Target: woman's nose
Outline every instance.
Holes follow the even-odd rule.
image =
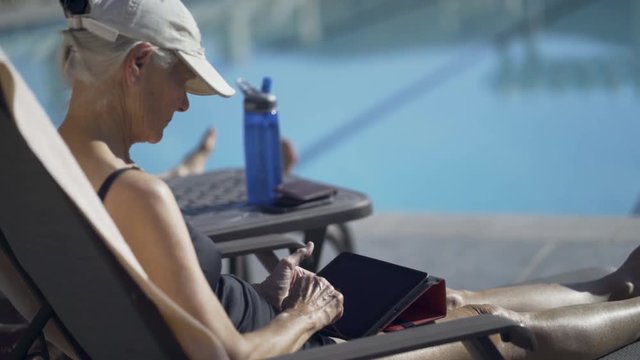
[[[183,98],[180,105],[178,109],[178,111],[183,112],[187,111],[189,107],[189,100],[187,95],[186,92],[183,96]]]

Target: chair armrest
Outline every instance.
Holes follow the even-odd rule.
[[[258,252],[270,251],[280,249],[297,249],[305,246],[302,242],[284,235],[265,235],[267,236],[262,236],[226,241],[216,242],[216,246],[224,258],[251,254]]]
[[[470,343],[479,351],[476,340],[499,333],[504,341],[517,337],[520,340],[528,342],[530,348],[535,348],[535,339],[529,329],[511,320],[493,315],[481,315],[430,325],[426,325],[386,334],[379,336],[374,336],[353,340],[343,343],[298,352],[293,354],[277,357],[278,360],[310,360],[333,359],[338,360],[367,359],[399,353],[462,340],[475,340]],[[494,358],[493,355],[480,350],[484,358]]]
[[[242,260],[241,256],[251,254],[255,255],[266,270],[270,273],[274,270],[280,260],[274,251],[280,249],[287,249],[291,252],[297,249],[305,246],[302,242],[288,236],[280,234],[269,235],[224,241],[220,241],[216,242],[216,246],[222,257],[230,259],[230,272],[248,281],[248,270],[247,263]]]

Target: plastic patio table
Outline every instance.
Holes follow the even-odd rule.
[[[338,191],[331,202],[307,208],[280,213],[269,213],[247,204],[244,177],[244,171],[240,169],[227,169],[209,172],[205,174],[173,179],[167,181],[175,196],[186,220],[194,227],[218,243],[273,234],[281,234],[299,231],[304,232],[304,242],[313,241],[316,246],[313,258],[305,266],[316,271],[328,225],[338,224],[366,217],[372,213],[372,203],[366,195],[359,192],[335,186]]]

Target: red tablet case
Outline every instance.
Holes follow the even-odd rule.
[[[425,292],[406,308],[400,312],[398,316],[387,326],[384,329],[385,332],[397,331],[411,327],[429,323],[446,316],[447,311],[446,300],[446,289],[445,280],[437,277],[430,276],[430,280],[434,281],[432,285],[425,290]]]

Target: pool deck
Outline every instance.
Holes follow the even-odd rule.
[[[356,252],[365,255],[422,270],[446,279],[449,287],[475,290],[499,286],[594,267],[615,267],[621,264],[632,250],[640,244],[640,218],[634,217],[499,215],[463,215],[419,214],[381,212],[364,219],[349,224],[355,238]],[[266,274],[256,262],[252,261],[252,281],[262,279]],[[326,263],[337,253],[328,247],[324,252],[321,263]]]
[[[523,215],[450,215],[381,213],[351,224],[356,240],[357,251],[362,254],[413,267],[445,278],[449,286],[456,288],[479,289],[498,286],[590,267],[612,267],[620,265],[630,252],[640,244],[640,218],[630,217],[527,216]]]

